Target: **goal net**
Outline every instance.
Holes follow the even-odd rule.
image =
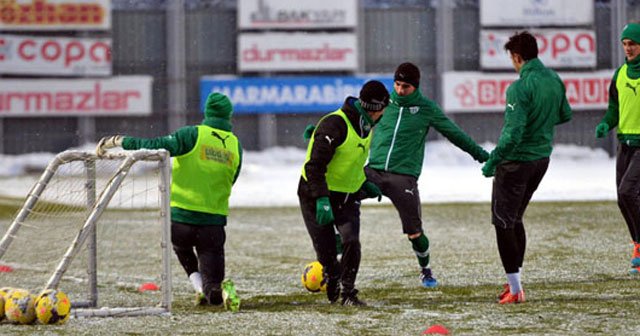
[[[170,178],[169,154],[163,150],[140,150],[111,153],[99,158],[91,152],[67,151],[58,154],[50,163],[27,195],[24,203],[13,219],[0,220],[0,263],[8,272],[0,273],[0,287],[24,288],[36,294],[45,289],[60,289],[70,297],[74,316],[104,316],[161,314],[170,312],[171,302],[169,182]]]

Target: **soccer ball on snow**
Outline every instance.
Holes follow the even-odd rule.
[[[1,294],[0,296],[0,319],[1,321],[4,317],[4,311],[5,301],[3,296]]]
[[[30,324],[34,322],[36,318],[34,306],[35,296],[31,294],[26,290],[22,289],[13,289],[8,295],[5,301],[5,314],[8,321],[21,324]]]
[[[1,321],[4,317],[5,307],[6,298],[8,297],[8,293],[14,288],[8,287],[4,287],[0,288],[0,319]]]
[[[64,324],[69,319],[71,307],[71,304],[66,294],[59,290],[49,289],[42,292],[35,300],[35,310],[38,321],[43,324]]]
[[[304,269],[301,277],[301,281],[303,285],[308,291],[313,292],[326,291],[326,282],[323,276],[323,267],[317,260],[306,265]]]

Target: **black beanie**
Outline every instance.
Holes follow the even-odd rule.
[[[389,94],[386,88],[380,81],[374,80],[370,80],[364,84],[360,92],[359,97],[360,103],[363,109],[370,111],[379,111],[384,109],[389,103]]]
[[[419,87],[420,79],[420,71],[417,66],[411,63],[407,62],[401,64],[398,66],[394,75],[394,81],[402,81],[410,84],[417,88]]]

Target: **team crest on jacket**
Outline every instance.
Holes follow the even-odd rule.
[[[418,113],[418,112],[420,108],[419,106],[411,106],[409,109],[410,114],[414,114]]]

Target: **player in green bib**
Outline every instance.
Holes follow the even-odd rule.
[[[601,121],[596,127],[595,133],[597,138],[604,138],[610,130],[617,127],[617,136],[618,140],[616,170],[616,180],[618,205],[626,223],[634,245],[631,258],[630,274],[640,274],[640,110],[640,87],[640,23],[629,23],[624,28],[621,35],[622,47],[626,56],[625,63],[615,71],[614,75],[609,88],[609,99],[607,112]]]
[[[233,133],[231,123],[232,105],[228,97],[219,93],[213,93],[208,96],[205,106],[203,123],[196,126],[185,126],[169,135],[149,139],[118,135],[105,137],[100,140],[96,151],[99,156],[104,155],[107,149],[117,147],[130,150],[143,149],[166,149],[173,158],[171,193],[171,238],[174,250],[196,291],[196,303],[218,305],[224,302],[227,309],[238,310],[239,302],[233,283],[228,279],[223,281],[225,274],[225,260],[224,245],[226,238],[225,227],[229,210],[229,199],[232,188],[241,170],[242,150],[239,140]]]
[[[357,297],[358,290],[354,286],[361,259],[361,250],[359,238],[360,224],[360,201],[365,198],[376,197],[380,200],[381,194],[377,186],[366,180],[363,168],[368,156],[371,137],[371,129],[382,114],[389,101],[389,93],[380,81],[368,81],[361,90],[358,98],[348,96],[341,108],[322,117],[311,134],[304,133],[310,140],[298,187],[298,195],[303,218],[314,247],[318,260],[323,266],[323,274],[327,282],[327,297],[331,303],[337,302],[342,292],[342,306],[359,306],[366,304]],[[340,233],[343,249],[342,258],[338,261],[335,234],[335,229]]]

